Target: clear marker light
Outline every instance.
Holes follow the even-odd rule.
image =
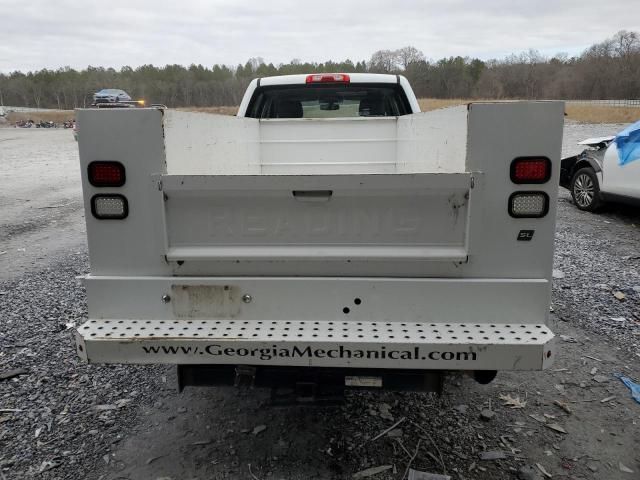
[[[537,218],[545,216],[548,212],[549,206],[549,196],[544,192],[517,192],[512,194],[509,200],[509,213],[512,217],[521,218]]]
[[[125,219],[128,215],[128,205],[127,200],[124,196],[117,194],[110,194],[106,195],[95,195],[91,200],[91,207],[94,217],[101,219]]]

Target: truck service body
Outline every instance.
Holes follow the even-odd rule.
[[[83,279],[87,292],[89,320],[76,330],[77,353],[86,361],[100,363],[177,364],[181,386],[248,382],[255,386],[314,385],[326,382],[342,387],[434,389],[444,371],[473,371],[477,379],[487,382],[497,370],[537,370],[547,368],[555,358],[553,332],[547,327],[563,115],[562,102],[479,103],[422,113],[406,78],[394,75],[352,74],[311,74],[256,79],[249,85],[236,117],[146,108],[77,111],[83,132],[79,144],[91,270]]]

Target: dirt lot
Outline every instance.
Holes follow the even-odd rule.
[[[0,237],[0,252],[7,252],[0,256],[0,279],[14,278],[29,269],[36,269],[51,262],[55,258],[74,249],[85,251],[84,232],[78,151],[77,145],[70,130],[58,129],[13,129],[0,129],[0,209],[1,214]]]
[[[640,408],[614,373],[640,380],[640,211],[616,206],[596,216],[576,210],[565,191],[560,191],[551,326],[559,337],[559,356],[551,370],[543,372],[500,373],[496,381],[484,387],[466,377],[449,378],[445,395],[350,393],[341,407],[270,407],[267,392],[229,389],[192,389],[176,394],[172,367],[88,366],[79,362],[72,347],[70,326],[86,317],[85,291],[74,276],[88,272],[76,145],[69,131],[1,129],[0,138],[0,373],[23,367],[26,373],[0,382],[0,479],[245,479],[345,479],[368,468],[386,467],[371,479],[402,479],[409,461],[415,469],[449,475],[454,479],[638,479],[640,470]],[[620,125],[587,125],[568,123],[565,129],[565,155],[576,151],[575,142],[588,136],[613,134]],[[397,427],[374,441],[375,437],[398,422]],[[625,293],[624,301],[616,299],[614,292]]]

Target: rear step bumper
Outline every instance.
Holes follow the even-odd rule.
[[[114,320],[102,319],[88,321],[76,330],[76,346],[78,354],[86,361],[93,363],[252,365],[440,370],[540,370],[550,367],[555,357],[553,334],[545,324],[422,323],[333,321],[177,320]]]

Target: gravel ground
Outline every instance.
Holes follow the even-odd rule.
[[[606,336],[616,346],[640,357],[640,211],[631,207],[619,206],[610,206],[597,216],[574,208],[569,192],[562,190],[556,232],[555,275],[553,290],[553,305],[559,318],[566,319],[582,327]]]
[[[14,201],[26,191],[7,182],[3,186],[2,223],[0,268],[11,268],[0,276],[0,373],[23,367],[26,373],[0,382],[0,480],[28,478],[55,479],[202,479],[219,478],[264,479],[351,478],[354,473],[376,467],[389,467],[371,479],[400,479],[409,463],[418,470],[451,475],[455,479],[542,479],[546,470],[553,478],[631,480],[640,472],[640,406],[630,399],[629,390],[611,374],[620,372],[640,381],[640,211],[615,206],[598,215],[581,212],[572,205],[568,193],[560,191],[553,294],[552,328],[560,337],[559,358],[549,372],[503,373],[489,386],[481,386],[466,377],[451,377],[445,395],[350,393],[342,406],[331,408],[270,407],[267,393],[226,389],[189,389],[179,396],[173,389],[174,371],[168,367],[105,366],[83,365],[75,355],[68,323],[79,323],[86,315],[84,290],[75,277],[88,271],[80,209],[60,215],[57,208],[27,208]],[[68,148],[66,136],[36,136],[41,132],[26,132],[16,140],[14,130],[0,130],[0,147],[19,141],[24,154],[13,157],[40,161],[47,151]],[[49,181],[35,173],[33,197],[44,206],[80,201],[70,171],[68,185],[58,194],[36,195]],[[564,152],[574,153],[573,143],[586,137],[614,133],[620,126],[567,124]],[[33,229],[18,228],[44,212],[43,221]],[[13,163],[12,169],[32,169],[29,161]],[[55,233],[59,227],[67,232],[58,243]],[[374,437],[398,422],[402,422],[378,439]],[[518,399],[509,406],[505,395]],[[7,157],[3,148],[0,158],[4,165]],[[3,215],[21,209],[20,214]]]
[[[133,406],[147,401],[158,388],[155,370],[147,368],[112,366],[89,366],[81,363],[74,353],[70,326],[74,323],[81,323],[87,314],[84,289],[74,277],[87,272],[87,256],[82,254],[68,256],[64,261],[14,281],[5,283],[0,288],[0,317],[3,323],[0,338],[0,372],[15,368],[24,369],[24,374],[0,384],[0,440],[1,444],[0,465],[7,478],[27,478],[39,474],[40,478],[90,478],[89,473],[114,444],[122,439],[121,430],[135,418]]]

